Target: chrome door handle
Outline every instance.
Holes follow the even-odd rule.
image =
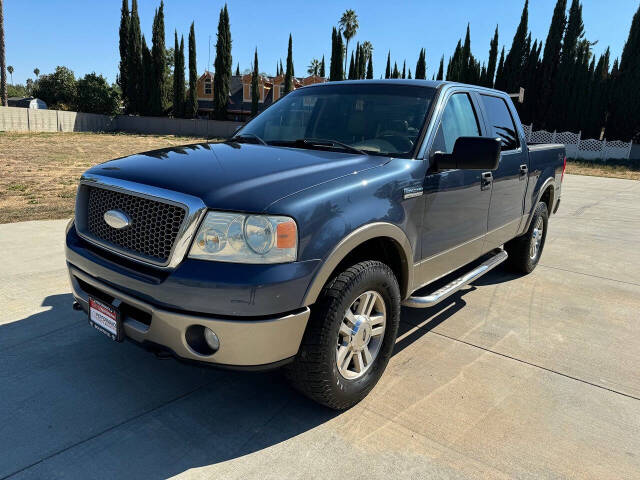
[[[493,176],[491,172],[483,172],[481,175],[481,190],[485,190],[489,189],[493,180]]]

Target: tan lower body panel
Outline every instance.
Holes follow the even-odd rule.
[[[125,318],[123,323],[126,336],[138,342],[149,341],[169,348],[182,358],[230,366],[258,366],[277,362],[294,356],[298,351],[310,312],[307,307],[299,312],[265,320],[239,320],[217,319],[213,317],[178,313],[159,308],[111,288],[99,281],[71,267],[70,274],[74,297],[87,308],[88,294],[82,290],[76,278],[80,279],[95,288],[123,302],[151,315],[151,324],[148,326],[131,318]],[[201,325],[214,331],[220,340],[220,349],[212,355],[202,355],[191,349],[186,341],[185,333],[187,328],[193,325]]]

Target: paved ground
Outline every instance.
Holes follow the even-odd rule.
[[[50,221],[0,225],[0,468],[0,478],[170,478],[370,478],[640,478],[640,181],[567,176],[561,209],[552,220],[541,265],[531,276],[518,278],[498,269],[435,309],[403,311],[402,333],[387,372],[369,398],[348,412],[337,414],[316,406],[293,392],[278,374],[242,374],[184,365],[171,360],[159,360],[132,345],[112,343],[87,326],[84,316],[72,310],[61,245],[65,221]]]

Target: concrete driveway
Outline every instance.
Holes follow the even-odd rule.
[[[428,310],[403,310],[401,337],[383,380],[366,400],[347,412],[337,413],[321,408],[292,391],[278,373],[246,374],[185,365],[172,360],[160,360],[129,343],[114,344],[88,326],[83,314],[72,311],[62,249],[64,220],[0,225],[0,478],[213,478],[231,479],[350,478],[623,478],[640,477],[640,181],[569,176],[565,179],[561,209],[552,220],[541,264],[531,276],[516,277],[499,268],[443,304]]]

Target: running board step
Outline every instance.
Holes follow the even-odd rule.
[[[508,258],[507,252],[503,250],[499,250],[493,256],[477,267],[469,272],[453,281],[429,295],[420,297],[412,296],[403,302],[404,306],[415,308],[425,308],[430,307],[439,303],[458,291],[462,288],[485,274],[503,262]]]

